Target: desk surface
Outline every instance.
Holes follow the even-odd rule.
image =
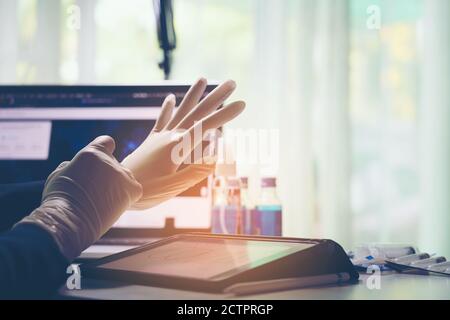
[[[82,290],[68,290],[63,287],[60,291],[62,298],[105,299],[149,299],[153,300],[160,299],[203,299],[207,300],[212,299],[312,299],[316,300],[337,299],[426,299],[450,299],[450,277],[397,274],[387,274],[381,276],[380,289],[369,289],[367,285],[368,275],[362,275],[358,284],[341,286],[330,286],[300,289],[240,297],[224,294],[213,294],[153,287],[81,278]]]

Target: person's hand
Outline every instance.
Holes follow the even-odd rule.
[[[202,100],[200,100],[206,88],[207,84],[205,79],[200,79],[190,88],[174,115],[174,110],[176,103],[174,95],[169,95],[164,101],[161,113],[153,129],[147,138],[138,148],[122,161],[122,165],[128,168],[143,186],[143,196],[132,208],[137,209],[145,209],[156,205],[177,195],[208,177],[213,171],[215,166],[212,160],[203,158],[202,143],[205,133],[220,127],[240,114],[245,109],[245,103],[241,101],[233,102],[218,109],[232,93],[236,86],[234,81],[227,81],[220,85]],[[200,148],[200,157],[192,157],[196,148]]]
[[[130,171],[122,166],[112,155],[115,148],[115,142],[111,137],[102,136],[97,138],[82,150],[69,162],[63,162],[54,172],[49,175],[44,188],[41,206],[17,224],[30,223],[43,227],[52,235],[64,256],[70,261],[76,257],[85,249],[97,240],[108,230],[124,211],[142,197],[142,187]]]

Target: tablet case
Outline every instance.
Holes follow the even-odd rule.
[[[185,235],[232,239],[281,241],[286,240],[302,243],[314,244],[313,246],[300,251],[245,271],[221,280],[206,280],[181,277],[149,274],[128,271],[105,269],[99,268],[103,264],[131,254],[136,250],[140,251],[147,246],[149,250],[153,247],[184,236],[179,235],[100,259],[94,262],[81,265],[81,275],[88,277],[115,280],[147,285],[208,292],[221,292],[226,288],[237,283],[270,280],[284,278],[291,278],[306,277],[329,274],[348,273],[350,277],[349,282],[357,282],[359,275],[343,249],[339,244],[331,240],[321,239],[280,238],[276,237],[262,237],[234,235],[215,235],[194,233]]]

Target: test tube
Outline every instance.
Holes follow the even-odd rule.
[[[450,261],[445,261],[447,262],[443,262],[435,264],[430,265],[427,269],[431,271],[442,272],[446,272],[446,270],[450,268]]]
[[[442,256],[438,257],[435,257],[421,260],[412,262],[410,264],[411,267],[424,268],[426,268],[430,266],[431,265],[441,263],[446,261],[446,258]]]
[[[427,259],[431,257],[430,256],[428,253],[421,253],[417,254],[414,254],[401,257],[393,259],[392,262],[394,262],[400,264],[408,265],[412,262],[419,260]]]

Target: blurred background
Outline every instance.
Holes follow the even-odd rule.
[[[229,127],[236,128],[279,129],[279,166],[274,170],[279,182],[279,193],[283,206],[283,233],[288,236],[333,238],[348,248],[364,242],[395,242],[417,244],[420,249],[450,255],[450,0],[174,0],[173,6],[178,48],[174,52],[171,80],[191,83],[200,76],[219,81],[232,78],[239,84],[235,97],[246,100],[248,105],[245,113]],[[162,81],[164,77],[158,66],[162,54],[158,44],[153,4],[151,0],[0,0],[0,84],[149,84]],[[258,177],[265,174],[262,166],[240,165],[238,169],[241,175],[247,175],[256,189]],[[78,8],[80,21],[78,26],[74,21]]]

